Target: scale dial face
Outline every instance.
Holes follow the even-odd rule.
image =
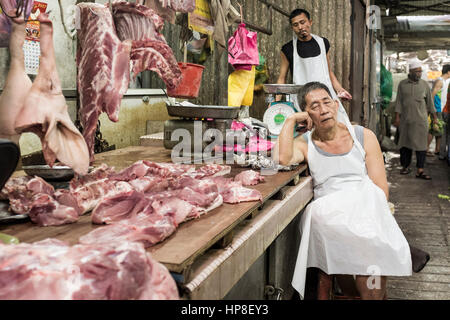
[[[272,135],[279,135],[281,131],[285,121],[288,117],[296,112],[291,104],[283,103],[275,103],[268,108],[265,113],[263,118],[263,122],[268,125],[269,131]]]

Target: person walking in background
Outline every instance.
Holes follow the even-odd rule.
[[[418,60],[410,61],[408,78],[401,81],[398,86],[395,113],[395,118],[394,125],[399,129],[399,140],[398,145],[400,149],[401,174],[407,174],[411,172],[410,166],[412,158],[412,151],[416,150],[416,168],[417,166],[416,178],[431,180],[430,176],[424,173],[424,169],[426,157],[428,130],[428,114],[432,114],[433,124],[438,122],[436,111],[433,102],[430,88],[426,81],[421,79],[422,73],[421,62]]]
[[[432,97],[437,114],[438,120],[443,120],[442,109],[445,107],[447,99],[448,88],[450,81],[450,65],[444,65],[442,71],[442,77],[438,78],[435,82],[432,89]],[[431,142],[435,136],[435,149],[434,154],[439,156],[441,159],[445,159],[446,143],[442,143],[442,140],[446,140],[445,134],[445,130],[442,134],[432,133],[430,132],[428,136],[428,144],[427,155],[434,155],[429,149]],[[442,145],[443,151],[441,154],[440,149]]]
[[[444,129],[444,133],[441,141],[441,145],[439,159],[441,160],[445,160],[446,158],[448,166],[450,166],[450,80],[447,89],[446,102],[445,106],[442,111],[443,118],[445,123]]]

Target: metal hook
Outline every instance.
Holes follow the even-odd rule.
[[[93,14],[97,16],[98,16],[92,9],[90,6],[89,9],[91,12]]]
[[[242,6],[238,1],[237,3],[240,8],[240,12],[241,24],[243,23],[243,10]]]
[[[3,13],[8,17],[12,19],[20,17],[23,11],[23,1],[25,0],[18,0],[18,2],[16,4],[16,9],[15,16],[10,16],[3,7],[1,3],[0,1],[0,8],[1,8]]]

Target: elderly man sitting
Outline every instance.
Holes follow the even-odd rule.
[[[360,126],[351,125],[348,117],[338,122],[338,101],[332,99],[328,87],[320,82],[311,82],[303,87],[301,109],[307,111],[294,114],[287,119],[279,137],[274,152],[281,165],[289,165],[307,160],[314,185],[314,200],[306,209],[301,220],[301,230],[302,236],[292,284],[303,299],[307,267],[315,267],[329,275],[336,274],[355,275],[357,288],[362,299],[383,299],[385,295],[387,276],[409,276],[412,272],[410,248],[403,234],[392,215],[388,205],[388,187],[382,153],[376,137],[371,131]],[[309,132],[294,139],[293,134],[296,125],[304,125]]]

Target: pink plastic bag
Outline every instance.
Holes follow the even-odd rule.
[[[257,33],[248,31],[245,27],[245,23],[240,23],[238,28],[233,35],[228,41],[228,53],[229,51],[228,59],[229,63],[233,65],[259,65],[259,56],[257,44]]]

